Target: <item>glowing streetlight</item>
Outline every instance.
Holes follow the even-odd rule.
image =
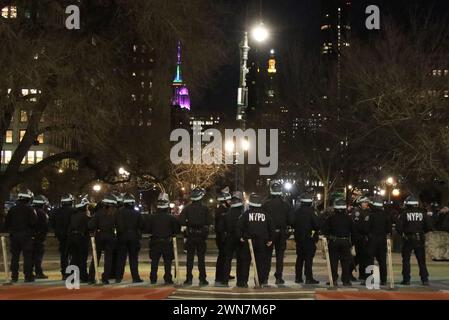
[[[210,203],[213,203],[214,201],[211,197],[209,200]]]
[[[59,170],[58,168],[58,173],[61,174],[63,173],[63,169],[61,167]]]
[[[101,191],[102,188],[100,184],[96,183],[98,184],[93,185],[92,190],[93,188],[93,191],[97,192]]]
[[[250,146],[249,141],[246,139],[245,138],[242,142],[242,147],[244,151],[248,151]]]
[[[266,28],[262,22],[260,24],[255,27],[254,28],[252,31],[252,35],[255,41],[256,40],[258,42],[263,42],[269,37],[269,33],[267,28]]]
[[[292,183],[288,182],[287,181],[284,185],[284,188],[288,191],[290,191],[291,190],[293,186]]]
[[[347,188],[348,190],[352,190],[353,188],[353,186],[352,185],[348,185]]]
[[[386,191],[387,190],[383,189],[379,191],[378,194],[383,197],[384,195],[385,197],[386,192]]]
[[[118,173],[121,175],[124,175],[126,171],[123,167],[121,167],[118,169]]]
[[[392,194],[395,198],[396,197],[400,196],[400,190],[396,188],[392,190]]]
[[[319,192],[316,196],[318,201],[320,201],[322,197],[322,196]]]
[[[394,183],[394,178],[393,177],[389,177],[386,179],[386,183],[389,185],[393,185]]]

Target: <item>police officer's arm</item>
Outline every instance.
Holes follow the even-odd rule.
[[[150,234],[152,234],[153,224],[153,215],[150,215],[146,221],[145,226],[145,231],[143,232]]]
[[[267,215],[267,221],[268,241],[267,245],[269,246],[272,244],[273,236],[274,238],[275,228],[273,222],[273,221],[270,215]]]
[[[392,231],[393,227],[392,219],[390,214],[387,214],[386,231],[387,231],[386,233],[390,235],[392,235]]]
[[[397,221],[396,226],[396,230],[398,233],[398,234],[402,235],[404,231],[404,226],[405,212],[401,212],[401,213]]]
[[[181,213],[179,219],[179,223],[180,221],[181,226],[186,226],[188,218],[187,220],[187,216],[190,208],[189,206],[186,207],[185,207],[183,211]]]
[[[241,241],[244,240],[244,231],[246,227],[247,215],[248,215],[247,212],[244,212],[239,218],[236,225],[236,234],[237,236]]]
[[[10,209],[6,215],[4,224],[4,228],[6,232],[10,232],[11,216],[11,210],[13,209]]]
[[[89,221],[88,224],[89,231],[93,232],[94,231],[98,228],[98,210]]]
[[[432,218],[428,216],[427,213],[424,213],[424,220],[423,218],[424,226],[424,231],[425,233],[433,231],[433,225],[431,219]]]
[[[173,233],[173,236],[175,236],[180,233],[181,229],[181,226],[178,220],[174,216],[170,216]]]
[[[36,227],[38,224],[38,218],[37,214],[34,209],[29,208],[28,213],[28,226],[31,228],[36,228]]]
[[[207,207],[206,209],[206,213],[205,211],[207,223],[208,226],[212,226],[214,224],[214,220],[210,211]]]

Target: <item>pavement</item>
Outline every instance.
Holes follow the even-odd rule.
[[[206,287],[200,287],[197,280],[198,275],[195,261],[193,286],[181,286],[183,285],[163,286],[163,268],[161,260],[158,274],[160,283],[152,286],[149,282],[150,262],[148,256],[148,248],[143,248],[140,254],[139,267],[140,275],[145,282],[137,284],[132,284],[128,266],[122,283],[116,285],[112,279],[109,286],[94,286],[81,283],[81,290],[68,290],[60,277],[58,256],[56,250],[50,248],[46,253],[44,259],[44,271],[50,278],[45,280],[38,280],[34,283],[25,284],[21,278],[17,284],[0,286],[0,299],[38,299],[65,300],[78,299],[83,300],[122,299],[158,299],[195,300],[218,299],[232,300],[247,299],[303,299],[307,300],[320,299],[427,299],[435,300],[449,299],[449,261],[428,261],[428,267],[430,275],[430,286],[426,287],[422,286],[418,274],[418,268],[415,260],[412,256],[412,277],[411,286],[401,286],[397,284],[401,281],[401,258],[399,253],[393,253],[393,264],[395,284],[394,290],[384,286],[377,290],[369,290],[355,281],[351,287],[330,288],[324,284],[328,281],[326,265],[321,252],[317,252],[314,262],[314,277],[320,281],[320,285],[302,285],[294,283],[294,268],[296,256],[294,251],[289,249],[286,253],[284,272],[285,285],[279,286],[275,285],[273,276],[275,259],[272,260],[272,270],[268,288],[255,288],[251,280],[248,288],[235,288],[235,280],[230,282],[230,287],[226,288],[214,286],[214,281],[216,253],[211,251],[206,257],[206,267],[210,285]],[[185,280],[185,254],[180,252],[179,256],[180,264],[179,284]],[[0,282],[5,282],[5,275],[3,271],[0,275]],[[233,261],[232,274],[235,274],[235,261]],[[4,270],[3,263],[0,263],[0,271]],[[102,262],[100,262],[100,272],[102,268]],[[249,279],[253,279],[252,271]]]

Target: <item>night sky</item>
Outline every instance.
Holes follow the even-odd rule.
[[[313,50],[319,54],[320,44],[321,0],[262,0],[262,17],[264,22],[270,29],[270,38],[267,44],[261,50],[275,49],[277,53],[277,63],[282,64],[282,53],[291,42],[299,39],[307,50]],[[232,0],[231,4],[237,14],[228,21],[229,25],[226,32],[235,44],[235,50],[231,52],[230,64],[223,67],[215,76],[210,88],[199,101],[193,97],[193,110],[205,110],[220,111],[232,116],[236,113],[236,98],[239,75],[239,52],[238,45],[245,26],[244,21],[250,26],[259,20],[260,9],[258,0]],[[365,8],[372,4],[378,5],[381,11],[381,16],[390,16],[396,21],[403,21],[410,10],[425,14],[431,10],[441,17],[449,17],[449,0],[350,0],[352,4],[351,17],[352,37],[363,37],[367,31],[365,27]]]

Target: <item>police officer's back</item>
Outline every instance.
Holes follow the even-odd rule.
[[[10,235],[11,249],[11,277],[13,282],[18,281],[19,261],[21,252],[23,253],[24,261],[23,270],[25,278],[25,282],[30,282],[35,281],[32,272],[33,264],[32,266],[33,238],[37,221],[37,217],[35,212],[29,205],[32,200],[33,196],[32,192],[28,190],[20,192],[19,191],[17,204],[9,210],[5,220],[5,228]]]
[[[32,203],[36,213],[37,219],[35,230],[33,245],[33,263],[35,274],[35,279],[47,279],[48,277],[43,272],[42,265],[43,257],[45,249],[44,243],[47,235],[48,229],[48,216],[46,210],[47,205],[48,207],[48,200],[44,195],[39,195],[34,198]]]

